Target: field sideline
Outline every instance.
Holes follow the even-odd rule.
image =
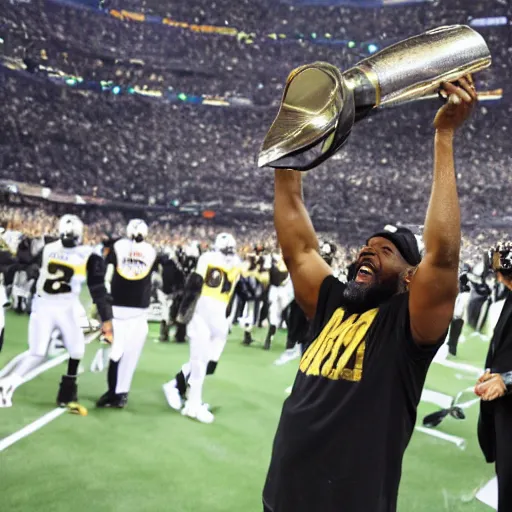
[[[0,510],[7,511],[96,512],[253,512],[261,511],[261,491],[269,461],[271,446],[286,389],[293,381],[298,361],[279,368],[272,364],[284,348],[284,335],[280,332],[270,353],[260,350],[266,333],[257,330],[254,347],[241,346],[242,331],[235,327],[214,377],[207,377],[204,396],[217,418],[213,425],[201,425],[168,409],[161,387],[179,368],[188,356],[188,346],[156,343],[159,325],[153,324],[134,381],[127,410],[94,410],[94,402],[106,389],[105,374],[91,373],[88,368],[98,346],[96,342],[88,346],[84,363],[85,372],[79,377],[79,401],[90,410],[86,417],[63,414],[36,432],[0,452],[0,476],[3,490],[0,497]],[[399,507],[400,512],[483,512],[493,510],[473,499],[474,492],[493,476],[493,467],[485,464],[476,441],[477,405],[468,410],[465,422],[448,418],[441,424],[440,431],[467,439],[467,449],[463,451],[454,445],[419,432],[415,433],[405,457]],[[66,367],[61,365],[43,373],[17,390],[12,409],[0,409],[0,439],[7,437],[55,408],[58,382]],[[433,364],[425,388],[452,395],[475,382],[471,373]],[[7,311],[5,345],[0,357],[2,368],[14,355],[26,350],[27,317]],[[482,367],[487,346],[479,337],[466,333],[467,341],[461,346],[458,361]],[[421,403],[417,420],[437,409],[435,405]]]

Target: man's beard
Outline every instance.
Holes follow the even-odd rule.
[[[405,285],[399,274],[393,278],[389,279],[384,282],[377,281],[373,283],[361,283],[354,281],[348,282],[343,294],[343,305],[348,312],[360,314],[371,309],[376,308],[396,294],[406,291]]]

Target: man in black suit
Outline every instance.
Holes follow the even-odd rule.
[[[485,363],[486,371],[477,382],[475,393],[481,397],[481,404],[478,431],[479,440],[482,451],[488,463],[495,463],[498,480],[498,512],[507,512],[512,510],[512,439],[510,435],[512,431],[512,280],[512,242],[504,244],[498,244],[490,253],[491,268],[496,274],[498,282],[504,284],[507,290],[505,303],[494,331]]]

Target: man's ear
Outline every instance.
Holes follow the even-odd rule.
[[[404,275],[404,281],[407,288],[408,288],[410,284],[417,269],[417,266],[413,267],[410,267],[405,270]]]

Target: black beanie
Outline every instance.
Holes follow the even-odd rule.
[[[367,245],[371,238],[380,237],[387,239],[393,243],[407,263],[413,266],[418,265],[421,261],[421,257],[416,236],[408,229],[403,227],[399,227],[394,231],[390,231],[384,230],[373,235],[366,241]]]

